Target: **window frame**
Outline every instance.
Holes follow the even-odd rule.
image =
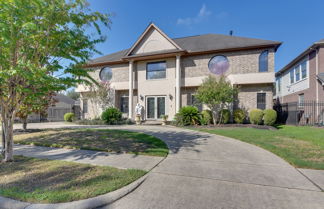
[[[268,72],[269,70],[269,50],[265,50],[261,52],[259,56],[259,67],[258,72]],[[267,56],[264,59],[263,61],[263,56]],[[262,68],[265,67],[265,69]],[[263,63],[264,62],[266,63]],[[263,65],[265,66],[262,66]]]
[[[113,75],[112,68],[111,68],[107,66],[106,66],[102,68],[101,69],[99,73],[99,77],[100,81],[105,82],[111,81],[113,77]],[[101,74],[103,71],[104,70],[106,69],[110,69],[111,73],[111,77],[109,79],[105,80],[103,80]]]
[[[167,62],[165,61],[157,61],[155,62],[147,62],[146,65],[146,80],[157,80],[166,79],[167,75]],[[157,70],[149,71],[148,66],[151,64],[157,64],[159,63],[164,63],[165,65],[165,69],[163,70]],[[165,77],[161,78],[149,78],[148,76],[149,72],[161,72],[159,71],[164,71],[165,73]]]
[[[124,113],[129,113],[129,96],[128,95],[124,95],[120,97],[120,102],[119,100],[120,104],[119,107],[121,112]],[[126,104],[127,104],[125,108],[127,111],[124,111],[122,100],[123,102],[123,98],[124,99],[127,98],[126,100]]]
[[[266,92],[258,92],[257,95],[257,100],[256,98],[257,102],[257,109],[265,110],[266,108]],[[259,95],[265,96],[262,98],[264,98],[264,102],[259,102]]]
[[[305,97],[304,93],[300,93],[302,94],[298,94],[298,107],[304,107],[305,101]],[[302,97],[302,101],[301,103],[301,99]]]
[[[295,75],[295,82],[297,82],[301,80],[300,74],[301,76],[300,71],[300,64],[299,64],[294,67]]]
[[[84,113],[88,113],[88,99],[83,99],[82,102],[82,112]]]
[[[190,97],[191,101],[191,106],[192,106],[196,107],[199,111],[200,113],[203,109],[203,104],[199,102],[198,101],[195,97],[196,97],[196,94],[191,94],[191,99]]]
[[[308,75],[306,74],[308,74],[307,71],[308,68],[307,64],[307,60],[303,60],[305,61],[302,61],[300,65],[301,73],[301,80],[304,79],[306,79]],[[305,66],[305,70],[303,70],[303,64]]]

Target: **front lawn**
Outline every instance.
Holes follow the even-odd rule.
[[[278,127],[278,130],[263,130],[252,128],[194,128],[197,130],[229,137],[259,146],[276,154],[296,167],[315,169],[324,169],[324,128],[305,127],[288,126],[284,125]]]
[[[15,161],[8,163],[0,163],[0,195],[18,200],[36,203],[51,203],[68,202],[93,197],[113,191],[125,186],[143,176],[146,172],[141,170],[129,169],[120,169],[103,166],[95,166],[70,162],[39,159],[25,157],[19,156],[15,156]]]
[[[168,148],[166,144],[158,138],[148,135],[142,133],[119,130],[99,129],[47,129],[45,130],[40,130],[32,133],[16,134],[14,137],[14,142],[18,144],[27,144],[41,146],[45,146],[61,148],[80,149],[84,149],[102,151],[122,153],[131,153],[155,156],[160,156],[165,157],[168,153]]]

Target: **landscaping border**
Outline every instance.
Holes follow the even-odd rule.
[[[148,173],[143,176],[130,184],[119,189],[99,196],[87,199],[69,202],[64,203],[48,204],[31,203],[19,201],[4,197],[0,196],[0,208],[3,209],[72,209],[76,208],[81,209],[91,209],[110,204],[132,192],[143,183],[146,179],[149,173]]]

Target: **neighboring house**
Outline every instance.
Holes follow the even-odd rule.
[[[288,118],[286,122],[294,124],[323,124],[324,118],[324,43],[324,39],[314,43],[289,63],[279,71],[276,74],[276,89],[275,98],[279,104],[284,104],[285,110]]]
[[[77,118],[80,118],[80,107],[78,103],[74,100],[62,94],[57,94],[57,95],[53,97],[56,102],[54,105],[49,107],[47,111],[47,116],[45,115],[35,114],[35,113],[28,116],[28,121],[31,122],[40,122],[47,121],[51,122],[58,121],[64,121],[64,114],[70,112],[71,112],[75,113]]]
[[[274,55],[281,42],[214,34],[210,34],[171,39],[154,24],[150,24],[131,48],[101,57],[90,61],[86,67],[93,70],[90,74],[99,81],[109,81],[115,92],[114,105],[130,118],[134,118],[135,106],[139,102],[144,108],[144,119],[149,120],[159,119],[163,115],[168,115],[171,120],[181,107],[194,104],[196,90],[208,75],[220,76],[221,74],[225,75],[230,82],[240,88],[240,92],[238,96],[238,106],[248,110],[255,108],[272,108],[273,103],[274,65]],[[77,91],[81,93],[81,108],[85,118],[92,118],[97,117],[96,112],[97,108],[93,106],[87,96],[89,89],[83,86],[79,86]]]

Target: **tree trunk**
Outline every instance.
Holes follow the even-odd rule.
[[[214,110],[212,110],[212,114],[213,124],[216,125],[217,123],[216,118],[217,116]]]
[[[3,121],[4,127],[3,127],[5,138],[5,142],[4,157],[3,161],[6,162],[14,161],[13,160],[13,114],[9,114],[4,114]]]
[[[27,117],[23,117],[25,118],[22,118],[22,122],[23,122],[22,126],[24,131],[27,130]]]
[[[5,139],[4,124],[2,120],[1,123],[1,131],[2,145],[1,143],[2,147],[1,150],[1,154],[3,157],[4,159],[5,155],[4,156],[5,152]]]

